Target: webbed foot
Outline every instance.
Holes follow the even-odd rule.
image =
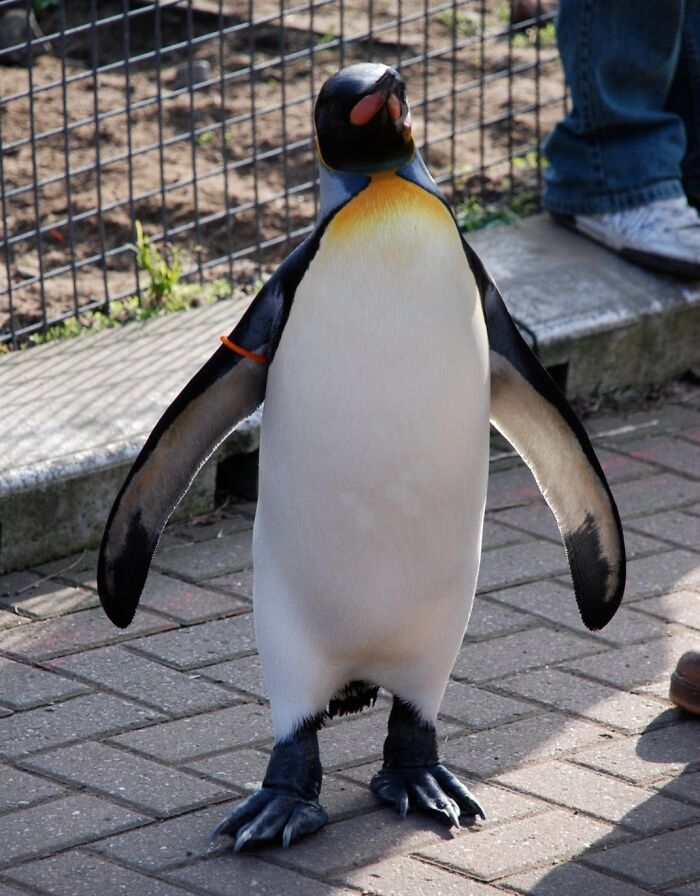
[[[485,816],[483,809],[461,782],[439,762],[435,726],[421,719],[412,707],[395,696],[388,724],[388,733],[384,746],[384,766],[372,779],[370,786],[376,795],[393,806],[403,818],[411,808],[423,812],[447,825],[459,827],[459,816]]]
[[[221,836],[228,836],[234,839],[234,849],[237,853],[247,846],[253,846],[280,840],[285,848],[298,839],[317,830],[328,821],[327,814],[318,803],[322,777],[316,730],[314,723],[300,729],[287,740],[276,744],[270,758],[262,788],[239,804],[212,832],[212,839]]]
[[[234,839],[233,850],[238,852],[248,845],[253,846],[275,841],[281,838],[282,846],[286,848],[294,841],[319,829],[329,820],[327,814],[318,802],[303,799],[291,793],[286,793],[263,787],[241,803],[224,819],[218,824],[212,833],[212,839],[225,835]]]
[[[371,781],[371,789],[378,797],[392,805],[403,818],[410,809],[421,811],[449,826],[459,827],[459,816],[485,816],[483,809],[465,786],[441,763],[426,767],[402,768],[383,768],[375,774]]]

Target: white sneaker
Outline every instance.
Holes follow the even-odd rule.
[[[688,278],[700,278],[700,214],[688,204],[686,196],[676,198],[659,200],[625,211],[593,215],[577,215],[561,221],[569,226],[622,256],[642,266]]]

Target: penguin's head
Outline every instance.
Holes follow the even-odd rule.
[[[414,157],[415,146],[411,132],[411,122],[404,81],[395,69],[379,64],[363,63],[346,67],[328,79],[322,87],[315,105],[315,121],[319,151],[322,163],[332,170],[351,173],[371,173],[384,170],[396,170],[404,166]]]

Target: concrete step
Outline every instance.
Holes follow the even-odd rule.
[[[98,543],[110,505],[132,461],[160,415],[202,363],[218,348],[218,333],[229,332],[245,309],[243,303],[223,302],[206,308],[184,312],[0,357],[0,573],[45,561]],[[526,326],[545,364],[553,369],[570,395],[664,379],[700,361],[700,288],[647,273],[540,217],[474,234],[470,240],[499,283],[512,313]],[[259,432],[254,420],[235,432],[201,472],[179,511],[180,516],[208,510],[213,504],[218,466],[229,455],[255,451]]]

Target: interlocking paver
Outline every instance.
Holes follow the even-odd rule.
[[[496,778],[497,782],[574,809],[620,825],[638,833],[648,833],[689,822],[700,817],[700,810],[695,810],[679,802],[582,767],[556,761],[541,765],[528,767],[509,772]]]
[[[267,692],[264,682],[259,659],[257,655],[251,655],[211,666],[206,666],[196,670],[203,678],[233,687],[262,699],[267,700]]]
[[[30,710],[0,719],[0,756],[17,757],[49,747],[72,743],[90,737],[96,737],[143,726],[165,718],[162,714],[105,694],[90,694],[80,696],[49,706]]]
[[[487,504],[489,510],[506,507],[516,506],[534,501],[542,501],[539,489],[529,469],[523,464],[519,462],[509,469],[491,473],[489,477]]]
[[[0,609],[0,631],[6,629],[10,629],[29,622],[27,618],[20,616],[13,612],[6,610]]]
[[[450,841],[418,850],[419,855],[445,866],[458,869],[481,880],[490,881],[538,865],[577,856],[594,842],[608,837],[613,831],[612,826],[581,816],[572,815],[561,810],[555,810],[537,816],[536,826],[527,819],[516,820],[499,827],[468,831]]]
[[[116,646],[111,646],[60,658],[50,662],[50,668],[67,672],[100,686],[156,708],[172,716],[180,716],[220,707],[233,703],[237,699],[230,692],[212,683],[171,668]]]
[[[624,450],[632,459],[647,463],[652,463],[697,479],[700,478],[700,445],[696,445],[691,442],[664,435],[624,443]]]
[[[247,602],[233,596],[226,596],[210,589],[206,589],[191,583],[184,582],[170,576],[166,576],[154,570],[149,575],[140,602],[140,607],[163,613],[182,623],[195,623],[219,616],[230,615],[248,607]]]
[[[475,640],[519,630],[533,625],[534,621],[526,615],[502,606],[493,602],[483,595],[479,595],[474,602],[466,634],[466,641]]]
[[[678,777],[657,785],[657,789],[665,795],[671,796],[690,803],[700,805],[700,771],[695,773],[683,774]]]
[[[41,801],[64,794],[65,788],[35,775],[30,774],[7,765],[0,764],[0,812],[19,807],[26,807]]]
[[[147,611],[138,612],[129,630],[118,629],[109,622],[101,608],[95,608],[49,620],[19,627],[4,633],[0,639],[0,651],[12,657],[40,660],[132,638],[144,633],[165,631],[175,624]]]
[[[477,644],[465,643],[460,649],[453,671],[455,677],[477,682],[500,678],[511,673],[538,667],[570,657],[595,652],[597,646],[590,639],[577,637],[573,633],[537,627]]]
[[[133,649],[183,670],[189,670],[202,665],[216,663],[255,651],[255,644],[252,613],[247,613],[224,619],[219,619],[134,641],[129,645]]]
[[[252,529],[199,543],[184,545],[176,550],[156,552],[153,562],[155,567],[163,572],[172,573],[190,581],[196,582],[230,573],[251,566],[252,561],[251,550]]]
[[[245,569],[233,573],[208,579],[202,583],[208,587],[214,587],[230,593],[234,595],[251,599],[253,594],[253,569]]]
[[[27,572],[18,572],[0,578],[0,605],[13,608],[19,612],[38,619],[58,616],[98,606],[99,600],[95,592],[49,579]]]
[[[558,709],[562,709],[633,733],[640,732],[651,724],[667,724],[679,717],[679,712],[660,701],[648,696],[623,692],[598,683],[589,681],[557,669],[547,669],[527,673],[500,680],[498,686],[511,693],[539,701]]]
[[[672,473],[659,473],[654,475],[621,483],[615,486],[615,499],[623,520],[657,511],[660,503],[660,496],[663,496],[663,507],[668,508],[677,508],[696,503],[700,496],[700,482],[692,481]]]
[[[63,797],[0,817],[0,842],[3,846],[0,856],[0,866],[45,854],[52,851],[78,845],[120,831],[140,825],[146,818],[134,812],[90,795],[76,795]]]
[[[343,876],[342,882],[359,889],[364,893],[380,896],[426,896],[430,893],[436,896],[495,896],[504,892],[487,884],[471,881],[467,884],[464,877],[433,865],[409,857],[397,857],[349,872]]]
[[[384,709],[351,717],[334,725],[323,728],[319,734],[319,743],[322,761],[325,767],[329,769],[361,764],[381,758],[384,741],[387,735],[388,712]],[[445,727],[449,729],[449,722]]]
[[[667,727],[643,732],[639,738],[617,738],[576,750],[570,760],[607,772],[635,783],[647,784],[659,779],[677,775],[687,768],[700,768],[700,755],[698,748],[699,727],[697,720],[689,720]]]
[[[140,811],[165,817],[230,798],[231,790],[204,781],[194,775],[188,774],[101,743],[88,742],[43,754],[25,761],[25,767],[118,801],[126,802]]]
[[[484,777],[515,767],[524,762],[556,757],[574,750],[578,746],[597,744],[603,739],[610,737],[607,730],[587,720],[570,718],[554,713],[544,713],[504,725],[455,738],[449,738],[440,745],[440,755],[445,763],[473,774]]]
[[[457,681],[449,680],[440,709],[441,716],[447,716],[465,724],[472,728],[487,728],[539,711],[532,704],[520,701]]]
[[[17,710],[34,708],[64,698],[88,692],[89,687],[56,674],[8,659],[0,656],[0,703]]]
[[[676,884],[684,884],[690,879],[700,876],[700,825],[693,826],[676,831],[659,834],[588,855],[585,860],[599,869],[613,872],[644,886],[666,888]]]
[[[591,869],[572,862],[551,868],[540,869],[511,877],[502,882],[517,892],[529,896],[648,896],[649,891]]]
[[[565,573],[568,569],[566,555],[563,546],[547,541],[537,541],[507,546],[494,551],[485,552],[482,556],[477,586],[477,592],[487,592],[509,585],[541,578],[549,575]]]
[[[658,598],[650,598],[639,602],[634,605],[634,609],[642,613],[649,613],[662,618],[671,622],[677,622],[695,629],[700,629],[700,591],[683,590],[672,594],[664,595]],[[692,633],[697,642],[699,637],[697,633]]]
[[[145,896],[177,896],[191,891],[182,889],[171,882],[162,882],[125,868],[79,849],[26,863],[7,872],[9,878],[30,887],[35,887],[48,896],[81,896],[122,896],[126,893],[140,893]]]
[[[651,596],[674,590],[682,590],[687,586],[700,586],[700,554],[681,550],[673,550],[668,552],[649,557],[632,560],[628,565],[625,600],[634,600],[647,595]]]
[[[630,528],[690,549],[697,550],[700,543],[700,522],[697,517],[687,512],[675,511],[668,511],[632,520],[629,524]]]
[[[257,896],[279,896],[283,893],[303,893],[307,896],[350,896],[350,891],[341,886],[335,886],[310,879],[288,870],[277,867],[254,857],[246,856],[241,861],[228,856],[214,857],[206,862],[168,874],[168,879],[192,885],[200,892],[217,896],[229,896],[233,893],[253,893]]]
[[[114,742],[133,750],[153,756],[164,761],[179,762],[230,748],[234,746],[255,743],[269,739],[272,733],[269,710],[257,704],[243,704],[165,723],[112,738]]]

